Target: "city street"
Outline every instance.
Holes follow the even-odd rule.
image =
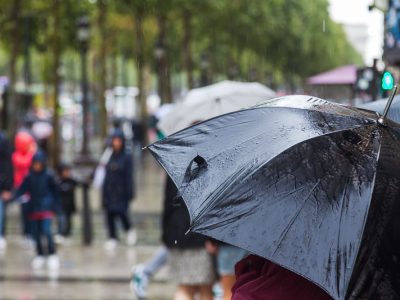
[[[34,0],[0,0],[0,300],[295,300],[400,299],[400,86],[400,0],[276,0],[272,1],[224,0]]]
[[[8,225],[8,246],[6,252],[0,254],[0,300],[14,299],[18,300],[83,299],[134,299],[129,289],[129,278],[132,266],[145,261],[158,249],[160,232],[159,223],[159,215],[161,207],[161,197],[163,172],[150,156],[146,156],[143,165],[137,167],[137,174],[138,194],[133,206],[133,213],[139,240],[137,246],[131,247],[121,245],[114,251],[105,251],[103,245],[105,238],[104,220],[100,208],[98,191],[92,189],[91,200],[93,208],[94,233],[95,237],[94,243],[89,247],[82,246],[80,232],[81,228],[79,212],[75,217],[76,225],[73,240],[70,245],[63,245],[59,247],[61,266],[58,272],[53,273],[43,269],[36,272],[31,267],[31,262],[34,256],[33,248],[24,244],[19,233],[18,211],[16,205],[10,208],[10,221]],[[168,281],[168,272],[165,267],[157,275],[149,290],[149,299],[171,299],[175,286]],[[78,203],[82,200],[78,196]]]

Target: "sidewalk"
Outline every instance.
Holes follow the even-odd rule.
[[[12,238],[9,242],[6,252],[1,254],[0,259],[0,300],[13,299],[29,300],[38,299],[72,299],[134,299],[129,290],[129,277],[132,266],[145,261],[151,257],[157,249],[157,246],[138,246],[129,248],[122,245],[112,252],[104,250],[102,243],[97,243],[90,247],[83,247],[77,244],[69,246],[60,246],[58,252],[61,264],[59,271],[51,272],[44,268],[37,271],[32,270],[30,263],[33,257],[33,249],[22,245],[22,241],[18,238]],[[149,294],[149,299],[171,299],[174,291],[174,285],[168,281],[168,275],[167,268],[163,268],[154,279],[154,284],[150,285]]]
[[[58,273],[50,273],[45,269],[35,272],[30,267],[34,251],[23,245],[20,235],[19,209],[18,205],[11,205],[8,212],[7,237],[8,243],[7,252],[0,254],[0,300],[53,300],[57,299],[80,300],[104,299],[105,300],[134,299],[129,290],[129,279],[132,266],[145,261],[152,256],[158,247],[160,235],[160,222],[159,218],[161,210],[163,185],[165,174],[151,157],[147,155],[142,163],[136,166],[136,179],[137,193],[135,201],[131,206],[133,217],[138,233],[138,246],[130,248],[121,245],[113,252],[108,252],[103,249],[103,245],[106,235],[99,191],[92,189],[90,201],[92,212],[94,235],[94,244],[90,247],[82,247],[81,242],[81,211],[75,216],[73,245],[60,247],[58,252],[61,262],[61,267]],[[148,299],[171,299],[175,288],[168,278],[168,271],[164,268],[154,279],[154,283],[150,285]],[[81,191],[78,190],[77,197],[78,211],[81,206]]]

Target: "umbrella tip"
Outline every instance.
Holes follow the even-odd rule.
[[[386,118],[393,100],[395,95],[396,95],[397,89],[398,88],[397,85],[395,85],[389,98],[383,113],[383,115],[378,118],[378,123],[381,125],[386,126]]]

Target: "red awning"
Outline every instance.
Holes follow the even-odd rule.
[[[335,69],[325,72],[312,76],[307,79],[307,83],[310,85],[350,85],[355,83],[356,79],[356,75],[357,67],[354,65],[348,65],[340,67]]]

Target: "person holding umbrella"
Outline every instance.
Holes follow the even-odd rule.
[[[332,298],[323,290],[308,280],[278,265],[258,256],[250,255],[236,264],[236,281],[232,289],[232,300],[264,299],[285,300],[289,299],[304,300],[331,300]]]
[[[136,233],[129,218],[129,202],[133,199],[134,195],[133,164],[131,154],[125,152],[125,137],[121,129],[116,129],[111,138],[112,154],[106,166],[106,172],[102,188],[103,206],[105,210],[109,239],[104,246],[106,250],[112,250],[116,247],[118,239],[116,225],[117,218],[121,220],[124,230],[127,232],[126,241],[128,245],[135,245],[137,238]]]

